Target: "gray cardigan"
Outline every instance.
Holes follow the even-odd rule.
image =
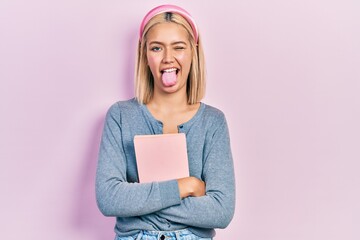
[[[198,111],[192,119],[178,127],[179,132],[185,133],[187,142],[190,174],[206,182],[206,195],[201,197],[194,197],[180,198],[177,181],[173,179],[168,181],[148,183],[138,183],[136,163],[133,140],[135,135],[156,134],[162,134],[162,123],[154,118],[145,105],[140,104],[134,99],[114,103],[108,111],[106,117],[99,152],[99,156],[96,177],[96,196],[99,209],[106,216],[116,216],[115,232],[120,236],[127,236],[134,235],[141,230],[152,230],[169,231],[187,228],[195,234],[201,237],[212,237],[216,234],[214,228],[225,228],[230,222],[234,214],[235,202],[235,184],[233,164],[227,125],[224,114],[218,109],[202,103]]]

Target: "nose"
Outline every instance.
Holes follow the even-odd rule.
[[[163,63],[170,63],[174,62],[174,58],[173,53],[170,49],[166,49],[164,52],[163,61],[162,59]]]

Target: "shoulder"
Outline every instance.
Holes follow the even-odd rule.
[[[216,125],[224,123],[226,121],[225,114],[219,109],[215,107],[202,103],[204,106],[204,110],[203,115],[205,120]]]
[[[135,118],[139,115],[140,111],[140,105],[135,98],[130,99],[122,101],[118,101],[112,104],[108,110],[106,116],[107,119],[111,118],[117,120],[115,121],[119,121],[124,118]]]
[[[136,99],[134,98],[131,99],[122,101],[118,101],[112,104],[108,110],[108,113],[113,114],[120,114],[120,113],[125,111],[126,112],[137,111],[140,107],[140,106]]]
[[[225,115],[223,111],[215,107],[205,104],[204,103],[204,107],[202,116],[203,116],[200,123],[201,124],[201,128],[205,131],[205,136],[206,140],[205,144],[209,144],[207,143],[213,144],[215,140],[216,141],[226,141],[227,138],[228,140],[229,134],[228,127]]]

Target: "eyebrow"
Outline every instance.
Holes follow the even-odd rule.
[[[182,44],[187,45],[186,42],[182,41],[175,41],[177,42],[172,42],[171,45]],[[150,44],[155,44],[164,45],[164,43],[157,41],[152,41],[148,44],[152,45]]]

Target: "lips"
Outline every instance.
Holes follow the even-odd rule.
[[[179,69],[175,68],[169,68],[161,70],[161,73],[169,73],[175,71],[176,71],[176,75],[178,73]]]

